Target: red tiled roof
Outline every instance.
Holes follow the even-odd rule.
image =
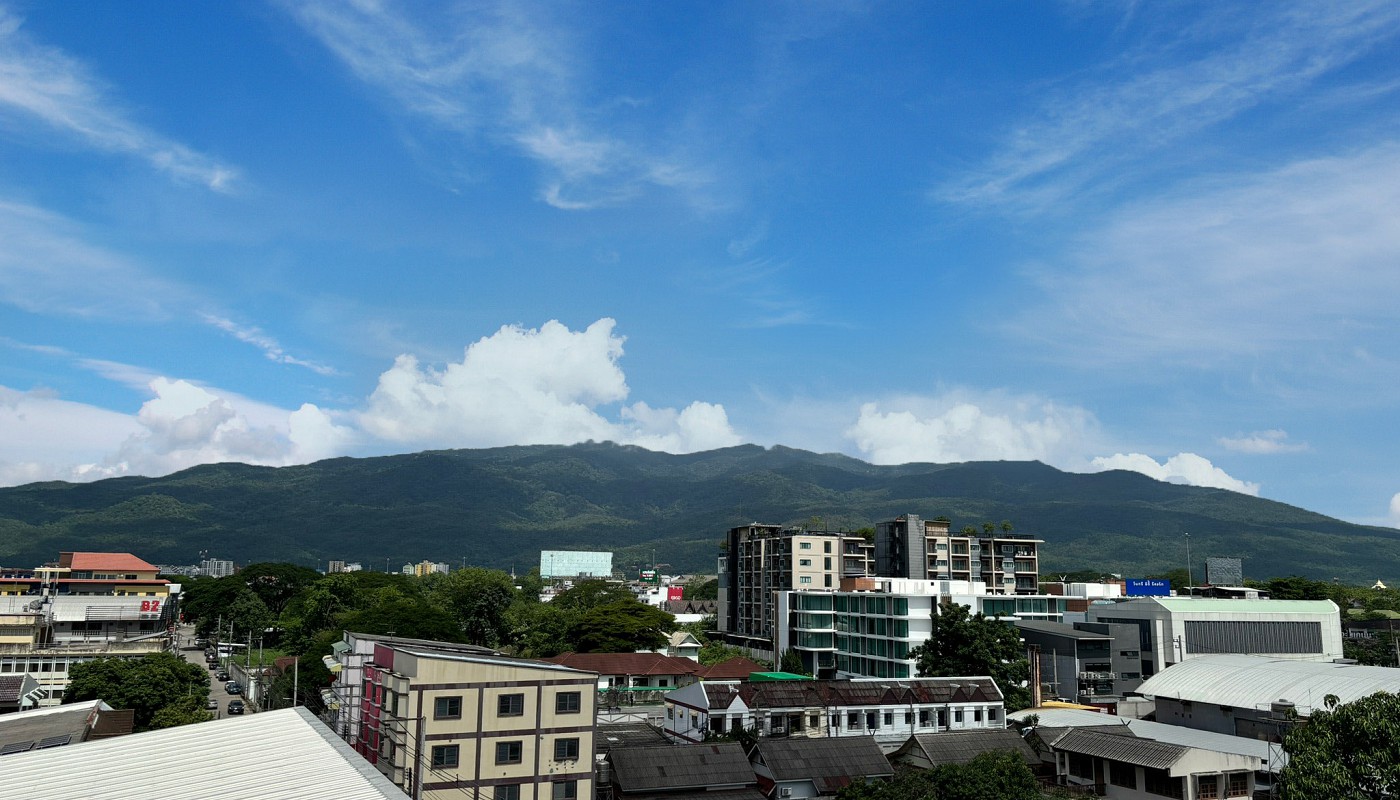
[[[627,675],[634,676],[684,675],[697,673],[701,668],[698,663],[689,659],[652,653],[565,653],[544,660],[577,669],[596,672],[602,675]]]
[[[70,569],[77,571],[104,571],[125,572],[156,571],[157,567],[129,553],[107,553],[75,552],[71,554]]]
[[[760,664],[750,659],[739,656],[702,669],[698,674],[703,680],[747,680],[752,672],[761,672],[766,669]]]

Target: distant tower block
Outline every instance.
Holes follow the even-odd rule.
[[[1208,557],[1206,561],[1206,580],[1208,585],[1215,586],[1243,586],[1242,559],[1236,558]]]

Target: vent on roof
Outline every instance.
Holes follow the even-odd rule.
[[[27,741],[23,742],[15,742],[0,747],[0,756],[24,752],[30,750],[34,745],[34,741]]]

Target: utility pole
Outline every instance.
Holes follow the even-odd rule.
[[[1190,545],[1190,536],[1189,532],[1184,533],[1186,544],[1186,563],[1188,575],[1188,585],[1194,585],[1194,580],[1192,574],[1192,563]]]

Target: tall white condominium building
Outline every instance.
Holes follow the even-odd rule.
[[[545,578],[574,578],[589,577],[606,579],[612,576],[613,569],[612,565],[613,553],[605,551],[570,551],[546,550],[541,552],[540,565],[540,575]]]
[[[889,521],[877,523],[875,538],[875,573],[880,576],[929,580],[982,581],[991,594],[1039,594],[1038,545],[1044,542],[1031,536],[998,529],[953,534],[947,519],[924,520],[914,514],[906,514]]]
[[[234,564],[233,560],[211,559],[201,561],[201,571],[203,575],[216,578],[226,577],[234,574]]]

